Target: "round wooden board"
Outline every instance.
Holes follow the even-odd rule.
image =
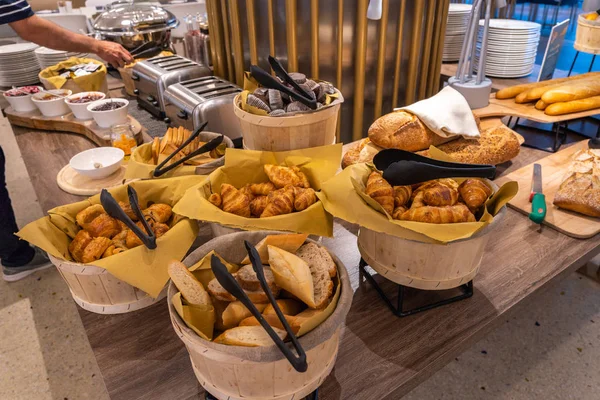
[[[61,169],[56,178],[58,186],[64,191],[73,195],[90,196],[100,193],[101,190],[105,188],[109,189],[116,186],[123,184],[125,180],[126,165],[121,165],[121,169],[109,176],[103,179],[94,180],[82,175],[78,173],[68,165],[67,165]]]

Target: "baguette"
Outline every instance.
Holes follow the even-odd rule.
[[[271,327],[285,331],[285,329],[283,325],[276,314],[263,315],[263,317]],[[298,320],[294,317],[283,314],[295,335],[299,331],[301,326],[300,321],[304,321],[305,319],[300,320],[299,318]],[[261,326],[258,320],[253,316],[249,316],[251,317],[246,318],[239,323],[239,327],[246,326]]]
[[[277,304],[284,315],[294,316],[299,313],[305,308],[304,304],[299,301],[292,299],[280,299],[276,300]],[[273,306],[269,303],[263,311],[263,315],[276,314]]]
[[[579,79],[583,79],[594,76],[600,76],[600,72],[593,72],[574,76],[570,77],[554,79],[545,81],[519,85],[513,86],[506,88],[502,89],[496,93],[496,99],[507,99],[515,97],[521,93],[532,89],[569,81],[574,81]]]
[[[295,255],[284,250],[268,245],[269,258],[276,284],[296,296],[311,308],[315,308],[314,286],[310,268],[307,263]]]
[[[274,343],[267,332],[260,326],[245,326],[241,327],[235,327],[224,332],[214,340],[215,343],[229,345],[252,347],[269,346],[274,345]],[[287,336],[287,332],[281,329],[273,328],[275,332],[282,340]]]
[[[213,305],[209,295],[202,285],[183,263],[173,260],[168,265],[168,272],[173,282],[178,289],[185,300],[189,303],[195,305]]]
[[[539,110],[544,110],[548,105],[541,99],[537,101],[535,105],[535,108]]]
[[[307,234],[282,234],[280,235],[269,235],[259,242],[255,247],[260,257],[262,264],[269,264],[269,260],[268,245],[274,246],[294,254],[306,240],[308,236]],[[250,260],[247,255],[242,261],[242,264],[250,264]]]
[[[600,95],[600,78],[598,79],[589,79],[583,80],[574,85],[570,85],[568,84],[553,88],[545,92],[541,97],[544,103],[551,104],[559,102],[565,102],[587,98]]]
[[[239,325],[241,321],[253,315],[252,314],[251,311],[246,308],[244,304],[239,301],[235,301],[230,303],[229,303],[221,315],[223,327],[227,329],[232,328]],[[267,305],[266,303],[260,303],[255,305],[259,312],[263,311]]]
[[[297,256],[308,264],[312,277],[314,289],[314,298],[315,306],[310,308],[322,308],[326,305],[329,298],[333,293],[334,284],[330,277],[336,276],[336,268],[335,264],[325,249],[322,249],[314,243],[309,243],[302,246],[297,252]]]
[[[544,110],[547,115],[553,116],[585,111],[593,109],[600,108],[600,95],[598,96],[591,97],[584,99],[577,100],[566,102],[560,102],[551,104]]]
[[[580,79],[572,82],[566,82],[555,84],[533,89],[528,91],[524,93],[526,96],[526,102],[536,101],[542,98],[542,97],[546,92],[561,88],[569,88],[572,90],[577,91],[590,85],[599,78],[597,77],[595,78]],[[549,104],[552,98],[551,96],[546,98],[545,102]]]
[[[245,265],[236,272],[234,276],[239,283],[242,288],[246,290],[253,291],[262,290],[261,285],[256,273],[254,271],[252,265]],[[274,292],[277,290],[273,274],[270,268],[264,266],[263,268],[265,279],[268,285],[272,292]]]
[[[216,299],[220,301],[231,302],[238,300],[224,288],[221,285],[216,278],[209,282],[208,287],[208,293]],[[265,292],[261,290],[252,291],[244,290],[250,301],[256,304],[259,303],[266,303],[269,301],[267,296]],[[274,296],[277,297],[280,291],[279,287],[275,286],[272,291]]]

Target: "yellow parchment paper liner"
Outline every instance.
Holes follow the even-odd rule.
[[[380,205],[365,193],[366,182],[369,175],[373,170],[373,166],[366,164],[356,164],[348,167],[339,174],[324,184],[321,192],[317,193],[327,211],[334,216],[365,227],[371,230],[411,240],[428,243],[446,243],[470,237],[493,221],[494,215],[515,196],[518,190],[518,184],[514,182],[506,182],[486,203],[486,208],[481,218],[476,222],[445,224],[432,224],[419,222],[394,220],[383,209]],[[454,178],[460,184],[466,178]]]
[[[194,330],[199,336],[206,340],[212,340],[216,318],[214,307],[187,304],[178,291],[172,298],[172,302],[178,314],[190,329]],[[306,320],[302,322],[297,335],[299,337],[313,330],[328,318],[334,311],[337,305],[341,291],[341,286],[338,274],[334,279],[336,289],[331,301],[327,307],[321,310],[314,310]],[[205,288],[214,277],[211,267],[211,257],[214,253],[224,264],[230,273],[236,272],[239,267],[226,261],[218,254],[213,250],[192,266],[189,269],[200,281]]]
[[[140,246],[106,258],[98,260],[90,264],[107,270],[116,277],[156,298],[168,280],[167,263],[173,259],[182,260],[198,234],[197,222],[184,218],[177,218],[175,225],[164,235],[157,239],[157,248],[153,250]],[[83,201],[58,207],[48,211],[48,215],[29,224],[16,234],[20,237],[37,246],[57,258],[72,261],[67,247],[78,230],[75,220],[75,214],[91,205],[100,203],[100,194]],[[149,201],[174,205],[181,199],[187,189],[206,178],[199,176],[187,176],[167,179],[140,181],[129,183],[137,191],[141,206],[144,207]],[[108,191],[119,201],[127,201],[127,185],[123,185]]]
[[[137,178],[144,179],[150,179],[154,178],[153,173],[157,166],[151,163],[152,155],[152,143],[146,143],[136,148],[133,152],[128,163],[125,175],[125,179],[133,179]],[[183,164],[170,171],[162,175],[160,178],[169,178],[179,176],[194,175],[196,170],[197,166],[193,165],[187,165]]]
[[[67,79],[59,75],[59,71],[81,64],[86,64],[90,63],[99,64],[100,68],[88,75],[70,78],[74,83],[84,91],[99,91],[101,88],[107,73],[107,68],[103,63],[97,60],[88,58],[78,58],[72,57],[72,58],[42,70],[39,75],[40,77],[45,79],[54,86],[55,89],[59,89],[63,87],[67,81]]]
[[[298,166],[307,176],[313,189],[319,190],[324,182],[334,176],[339,166],[341,156],[342,144],[336,144],[327,146],[282,152],[275,152],[244,150],[227,148],[225,156],[225,165],[215,171],[203,182],[189,189],[175,208],[174,212],[193,219],[218,223],[230,227],[248,230],[272,230],[311,234],[331,237],[333,233],[333,217],[325,211],[322,203],[318,201],[304,211],[283,215],[265,218],[247,218],[225,212],[212,204],[207,200],[212,192],[220,193],[221,184],[228,183],[239,189],[249,183],[269,182],[262,165],[269,164],[292,166]]]

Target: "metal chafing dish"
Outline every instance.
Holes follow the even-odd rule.
[[[213,73],[208,67],[203,66],[188,59],[177,55],[172,56],[156,57],[138,62],[134,67],[132,73],[132,78],[136,88],[134,91],[138,98],[138,104],[157,117],[164,117],[165,106],[164,93],[170,85],[196,78],[209,76]]]
[[[209,121],[206,130],[221,133],[233,140],[241,137],[241,130],[238,120],[233,111],[233,98],[242,91],[240,87],[230,82],[217,77],[212,76],[185,81],[169,86],[164,94],[165,102],[165,112],[169,123],[174,126],[183,126],[192,131],[204,122]]]
[[[170,12],[158,6],[147,3],[118,3],[112,5],[110,9],[99,15],[94,21],[92,26],[98,38],[119,43],[128,50],[133,50],[141,45],[149,42],[153,42],[159,47],[165,48],[170,48],[170,31],[179,25],[178,19]]]

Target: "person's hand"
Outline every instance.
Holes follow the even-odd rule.
[[[134,61],[134,60],[130,53],[119,44],[113,42],[107,41],[99,41],[97,44],[97,48],[96,53],[98,56],[112,65],[116,68],[122,67]]]

